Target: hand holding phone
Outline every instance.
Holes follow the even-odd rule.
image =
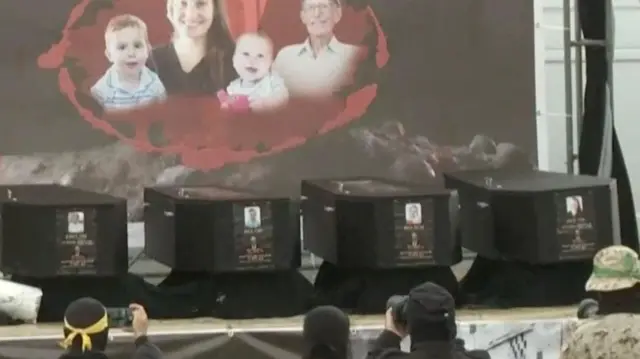
[[[106,308],[108,318],[108,322],[109,328],[128,328],[132,326],[133,316],[132,312],[130,308]]]

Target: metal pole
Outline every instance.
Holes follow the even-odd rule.
[[[571,28],[571,0],[563,0],[563,17],[564,53],[564,63],[565,97],[566,129],[566,145],[567,167],[567,171],[570,175],[574,173],[574,127],[573,123],[574,119],[573,108],[573,78],[572,74],[573,70],[572,61],[572,54],[571,52],[573,45],[571,37],[572,33]]]
[[[575,68],[575,73],[576,77],[575,82],[576,94],[575,95],[577,117],[576,122],[577,126],[578,146],[579,147],[583,124],[584,104],[584,94],[583,71],[583,46],[574,46]],[[576,42],[582,42],[583,38],[580,23],[580,11],[579,0],[574,0],[574,38]]]
[[[615,26],[614,15],[613,0],[606,0],[605,9],[606,23],[605,45],[607,54],[608,68],[608,82],[610,99],[609,97],[610,108],[612,112],[612,118],[614,118],[613,114],[614,104],[614,66],[615,37]]]

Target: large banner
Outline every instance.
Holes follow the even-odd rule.
[[[371,175],[423,182],[437,179],[444,170],[495,167],[535,161],[536,145],[533,9],[531,2],[504,0],[460,0],[438,1],[388,0],[23,0],[1,2],[3,26],[0,95],[0,183],[60,183],[130,198],[130,219],[140,219],[142,205],[141,188],[157,184],[216,183],[296,195],[302,178]]]
[[[303,349],[303,344],[299,329],[293,328],[235,332],[231,331],[217,332],[190,332],[184,328],[176,328],[176,332],[152,336],[152,341],[163,350],[165,359],[198,359],[221,358],[256,359],[299,359]],[[482,322],[467,322],[459,325],[459,338],[464,340],[466,349],[480,349],[489,351],[492,358],[528,359],[532,358],[543,359],[558,358],[568,320],[553,320],[551,321],[513,322],[488,321]],[[57,345],[60,338],[37,339],[4,341],[0,337],[0,359],[47,359],[59,357],[61,350]],[[361,359],[365,357],[371,341],[381,332],[379,328],[353,330],[351,345],[354,359]],[[133,349],[131,335],[115,337],[108,345],[107,355],[111,359],[130,359]],[[403,349],[409,350],[409,342],[404,342]]]

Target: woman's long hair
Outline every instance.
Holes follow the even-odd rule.
[[[206,35],[206,43],[207,49],[206,58],[210,63],[212,81],[220,83],[225,86],[235,78],[235,70],[233,69],[232,60],[235,49],[235,43],[232,39],[228,24],[228,15],[225,2],[230,0],[212,0],[214,14],[212,23]]]
[[[228,15],[226,7],[226,1],[235,1],[233,0],[212,0],[213,14],[212,22],[206,34],[206,49],[204,61],[208,61],[211,71],[210,75],[213,83],[216,83],[222,86],[226,86],[229,82],[235,78],[235,70],[233,69],[232,60],[235,47],[235,43],[232,38],[228,24]],[[176,0],[167,0],[167,15],[172,16],[172,8]]]

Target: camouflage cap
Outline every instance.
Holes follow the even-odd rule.
[[[629,247],[618,245],[614,245],[602,249],[594,255],[592,273],[586,284],[585,289],[588,291],[595,291],[606,292],[620,290],[632,287],[640,282],[640,267],[637,253]]]

